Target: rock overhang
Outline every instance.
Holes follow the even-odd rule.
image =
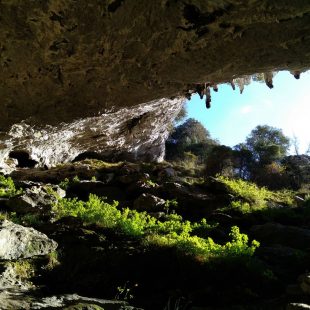
[[[164,0],[148,1],[144,0],[130,1],[97,1],[77,2],[73,0],[28,1],[13,0],[0,2],[0,67],[0,82],[1,106],[0,113],[1,151],[24,149],[23,145],[31,143],[33,149],[39,138],[28,133],[23,142],[15,140],[9,149],[7,135],[22,122],[28,126],[38,128],[42,135],[47,128],[59,128],[64,136],[69,132],[62,130],[91,117],[94,123],[103,115],[112,115],[123,109],[136,109],[142,104],[148,105],[158,99],[182,96],[196,84],[205,82],[220,83],[227,82],[237,77],[275,70],[306,70],[310,65],[310,3],[306,0],[289,1],[281,0],[276,2],[268,0],[239,1],[231,0],[216,1],[190,0],[180,1]],[[31,158],[40,162],[43,158],[31,153]],[[97,139],[92,139],[92,151],[98,144]],[[131,146],[131,152],[140,147],[136,144]],[[168,110],[166,114],[171,117],[176,114]],[[109,143],[101,148],[109,149]],[[61,152],[71,152],[65,148]]]

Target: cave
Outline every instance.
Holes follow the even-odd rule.
[[[9,153],[9,157],[12,158],[16,159],[18,162],[17,167],[20,168],[34,168],[38,163],[38,162],[30,158],[30,156],[28,152],[21,150],[14,150]]]
[[[182,123],[177,134],[177,122],[185,102],[197,109],[195,115],[221,110],[222,118],[213,119],[220,125],[226,114],[232,118],[237,110],[242,118],[228,129],[233,133],[246,122],[251,108],[234,105],[226,108],[217,103],[217,94],[224,90],[246,92],[250,80],[263,82],[265,92],[273,92],[277,86],[273,78],[276,72],[286,72],[300,84],[310,66],[310,0],[255,0],[247,1],[225,0],[108,0],[96,1],[57,0],[41,1],[0,1],[0,309],[94,309],[181,310],[264,309],[310,309],[310,211],[310,156],[306,154],[287,156],[289,141],[284,137],[284,151],[274,142],[251,149],[251,138],[233,147],[222,145],[214,139],[209,149],[207,130],[193,120]],[[177,144],[189,123],[199,129],[205,137],[196,139],[190,130],[185,145]],[[291,114],[300,106],[291,95]],[[273,128],[261,126],[259,132],[273,132]],[[270,118],[281,111],[281,106],[269,113]]]
[[[2,97],[0,119],[2,133],[3,151],[13,144],[20,144],[31,155],[34,151],[41,165],[52,166],[58,163],[72,161],[78,154],[89,151],[112,153],[132,152],[134,158],[162,160],[165,140],[168,134],[168,128],[181,107],[180,103],[200,89],[200,85],[214,85],[230,83],[235,79],[256,74],[274,71],[289,70],[297,77],[309,67],[310,41],[308,34],[310,25],[309,4],[303,0],[288,2],[255,1],[247,3],[228,0],[222,3],[215,1],[152,1],[138,0],[134,5],[128,1],[107,1],[76,4],[73,0],[62,4],[57,0],[48,3],[34,2],[29,5],[16,0],[1,3],[0,36],[2,43],[0,49],[1,81],[0,90]],[[138,129],[134,128],[141,115],[146,115]],[[25,135],[16,135],[16,125],[24,131]],[[6,155],[2,156],[0,166],[4,165]],[[119,129],[129,127],[122,134]],[[95,127],[100,122],[100,128]],[[155,135],[160,138],[152,139]]]
[[[82,160],[89,159],[93,159],[102,160],[103,158],[103,156],[95,152],[94,152],[88,151],[90,152],[84,152],[75,157],[72,161],[73,162],[84,161]]]

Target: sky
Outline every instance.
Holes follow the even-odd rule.
[[[188,116],[201,122],[209,131],[212,137],[218,139],[221,144],[232,146],[245,141],[247,135],[258,125],[267,125],[282,129],[284,134],[289,137],[297,137],[299,145],[299,153],[302,154],[306,151],[310,142],[310,71],[302,74],[299,80],[295,79],[289,72],[280,72],[274,77],[273,81],[274,89],[269,89],[264,83],[254,82],[244,88],[243,94],[240,94],[238,86],[234,92],[230,85],[224,84],[219,86],[218,94],[212,90],[211,95],[212,96],[211,109],[205,109],[205,100],[200,100],[199,95],[193,95],[191,100],[186,103],[186,108],[188,112]],[[290,153],[294,153],[292,147]]]

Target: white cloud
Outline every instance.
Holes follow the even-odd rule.
[[[243,114],[250,114],[248,113],[252,112],[253,108],[252,110],[252,106],[248,105],[245,106],[240,109],[240,113]]]

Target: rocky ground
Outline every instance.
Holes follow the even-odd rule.
[[[310,276],[309,272],[310,250],[310,207],[306,193],[280,193],[264,192],[241,184],[230,183],[224,178],[204,180],[192,171],[167,163],[156,164],[106,163],[96,160],[85,160],[48,169],[18,169],[10,175],[15,184],[1,176],[0,197],[1,218],[0,231],[0,309],[175,309],[310,309]],[[238,232],[230,227],[239,227]],[[96,195],[89,199],[89,193]]]

